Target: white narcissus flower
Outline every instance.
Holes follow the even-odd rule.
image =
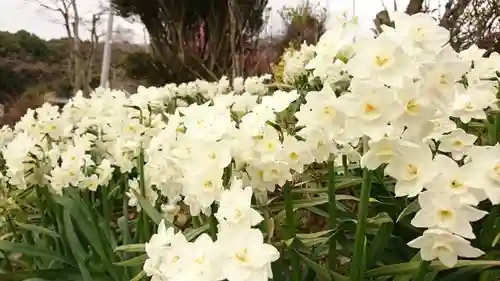
[[[346,93],[339,97],[339,105],[342,111],[347,117],[344,130],[349,131],[348,135],[360,137],[366,135],[373,139],[378,139],[384,136],[386,130],[389,122],[396,119],[402,113],[401,108],[397,106],[397,102],[394,90],[386,87],[382,84],[368,80],[363,80],[353,79],[351,83],[351,92]]]
[[[375,38],[360,38],[355,47],[355,56],[349,60],[346,66],[347,71],[356,79],[365,79],[369,81],[377,82],[398,88],[402,88],[406,80],[411,80],[415,74],[415,67],[410,56],[405,53],[402,48],[385,33],[383,33]],[[370,45],[370,49],[365,47]]]
[[[469,174],[468,164],[460,167],[455,160],[443,155],[439,154],[435,156],[434,160],[439,170],[439,175],[432,181],[425,185],[425,188],[436,193],[444,193],[448,196],[454,196],[458,198],[462,204],[466,204],[476,206],[480,202],[486,199],[487,197],[483,190],[466,185],[469,177],[474,176]]]
[[[129,207],[130,206],[135,206],[139,212],[142,210],[141,206],[137,199],[137,197],[135,193],[141,194],[141,189],[139,184],[139,180],[136,178],[128,180],[129,189],[131,189],[125,193],[130,198],[128,202]],[[144,186],[145,192],[144,199],[146,199],[150,204],[154,206],[156,203],[157,198],[158,200],[158,194],[150,185],[146,184]]]
[[[463,129],[456,129],[445,135],[439,138],[440,143],[438,148],[440,152],[450,153],[455,160],[460,160],[467,152],[473,145],[476,140],[477,140],[477,136],[470,134],[466,133]]]
[[[195,242],[186,244],[183,250],[183,254],[179,262],[180,271],[169,280],[176,281],[218,281],[223,279],[221,275],[220,267],[215,262],[217,261],[216,250],[216,246],[212,239],[205,233],[197,238]],[[165,271],[170,270],[166,266]]]
[[[230,281],[266,281],[273,277],[271,269],[271,263],[275,261],[279,258],[279,253],[277,249],[271,245],[265,244],[262,232],[257,229],[239,229],[231,228],[221,223],[218,239],[216,243],[220,253],[220,261],[217,263],[221,268],[224,278]]]
[[[375,141],[370,140],[369,145],[370,149],[362,156],[361,161],[361,166],[373,170],[379,167],[383,163],[387,164],[391,162],[397,155],[401,156],[402,148],[407,147],[413,147],[417,149],[418,145],[403,140],[399,138],[391,138],[385,137]]]
[[[309,150],[314,158],[316,162],[322,163],[329,159],[330,154],[338,151],[335,142],[332,141],[332,139],[328,133],[321,129],[311,129],[307,127],[298,133],[307,140],[306,143],[309,147]]]
[[[475,147],[469,151],[470,162],[467,163],[468,174],[471,176],[466,180],[466,184],[472,187],[483,189],[492,204],[500,204],[500,145],[493,146]]]
[[[305,142],[297,140],[295,137],[285,134],[281,150],[278,153],[277,159],[287,163],[290,169],[294,170],[299,173],[302,173],[304,166],[313,162],[314,160],[313,156],[309,150],[309,148]]]
[[[400,155],[396,155],[389,164],[385,167],[385,173],[397,180],[395,187],[395,196],[406,196],[413,197],[419,194],[423,189],[426,184],[433,180],[438,173],[438,170],[433,161],[431,149],[426,144],[422,144],[417,147],[405,147],[401,149]]]
[[[431,191],[426,191],[419,194],[418,201],[421,208],[416,214],[414,218],[411,222],[416,227],[436,228],[445,229],[453,233],[466,238],[474,239],[475,237],[470,223],[479,220],[488,213],[486,212],[464,204],[454,196],[448,196],[444,193],[438,193]]]
[[[183,182],[184,183],[183,190],[184,194],[198,201],[202,208],[209,208],[214,201],[219,200],[223,190],[223,182],[222,180],[223,170],[217,167],[209,166],[201,167],[196,170],[190,170],[185,172]]]
[[[273,95],[268,96],[264,96],[262,99],[261,105],[264,106],[268,107],[277,113],[284,111],[285,109],[289,107],[289,105],[299,97],[297,90],[293,90],[289,92],[283,91],[277,90],[279,91],[274,92]]]
[[[469,84],[467,89],[462,85],[457,85],[458,90],[451,106],[451,115],[460,118],[461,122],[468,123],[473,119],[483,120],[486,119],[486,112],[483,110],[494,105],[496,101],[496,89],[483,88],[481,84]]]
[[[419,60],[425,60],[434,55],[449,41],[449,31],[440,26],[436,25],[435,20],[429,15],[425,13],[418,13],[411,15],[409,15],[403,12],[394,12],[391,16],[395,23],[396,28],[384,28],[384,32],[390,30],[393,39],[400,43],[407,54],[414,56]]]
[[[444,230],[436,229],[429,229],[424,232],[423,235],[409,242],[408,245],[411,247],[420,249],[420,253],[422,260],[431,261],[438,258],[445,266],[451,268],[455,266],[458,260],[458,257],[472,258],[476,258],[484,254],[484,252],[471,246],[470,242],[461,237],[452,234]]]
[[[179,265],[179,261],[181,257],[181,251],[187,243],[186,239],[181,232],[175,233],[173,227],[166,228],[164,220],[159,225],[157,233],[153,235],[149,241],[145,243],[145,249],[148,257],[143,267],[143,269],[147,275],[157,279],[162,281],[164,277],[175,275],[180,270]],[[165,265],[169,267],[168,276],[162,270]]]
[[[215,216],[219,221],[223,220],[232,227],[250,228],[260,223],[264,218],[255,210],[251,208],[252,191],[252,187],[248,186],[243,189],[242,180],[235,178],[232,181],[230,189],[223,192],[219,203],[219,208]]]
[[[307,94],[305,98],[307,103],[301,105],[300,110],[293,115],[298,119],[297,126],[305,126],[309,129],[315,128],[322,129],[328,132],[334,133],[342,128],[345,123],[345,117],[340,108],[337,96],[331,87],[327,84],[323,86],[322,91],[312,91]]]

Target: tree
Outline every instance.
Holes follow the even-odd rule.
[[[446,0],[443,13],[438,18],[440,25],[450,31],[450,45],[457,51],[463,50],[475,43],[482,48],[487,50],[486,55],[494,51],[500,51],[500,2],[497,0]],[[433,12],[437,9],[439,13],[441,7],[430,7],[422,0],[410,0],[406,8],[405,12],[411,15],[420,12]],[[375,20],[376,30],[381,31],[380,26],[392,24],[386,9],[378,13]]]
[[[187,0],[183,1],[169,0],[148,1],[138,0],[112,0],[120,15],[127,17],[136,17],[140,19],[147,29],[150,36],[153,69],[159,73],[158,77],[163,77],[164,82],[184,82],[199,78],[213,80],[224,74],[237,75],[245,74],[246,68],[245,63],[255,48],[258,36],[264,24],[263,13],[267,4],[267,0]]]
[[[321,34],[325,32],[326,14],[326,9],[322,8],[316,9],[308,0],[295,7],[286,6],[280,11],[280,15],[285,25],[285,32],[281,44],[285,48],[289,46],[290,44],[296,47],[304,42],[311,44],[317,43]]]
[[[73,90],[83,90],[85,95],[91,92],[91,81],[93,76],[92,69],[95,51],[98,46],[100,35],[97,29],[101,21],[101,17],[105,11],[101,6],[97,11],[93,13],[88,20],[81,17],[79,9],[75,0],[29,0],[36,2],[40,7],[58,14],[61,18],[63,22],[55,21],[60,23],[64,26],[69,43],[69,50],[70,62],[68,65],[68,73],[70,78]],[[90,33],[90,50],[85,53],[82,49],[81,28],[87,26]]]

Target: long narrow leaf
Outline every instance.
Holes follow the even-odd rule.
[[[303,255],[296,251],[296,252],[301,259],[312,269],[323,278],[328,281],[346,281],[349,279],[348,278],[342,275],[332,271],[330,271],[323,267],[317,263],[311,260],[307,257]]]
[[[31,224],[27,224],[21,223],[16,221],[15,223],[21,228],[29,231],[46,235],[50,236],[56,239],[57,239],[60,237],[58,233],[57,233],[52,230],[39,226]]]
[[[24,254],[28,256],[46,258],[61,262],[66,264],[73,265],[73,263],[63,257],[58,255],[51,251],[47,249],[35,246],[18,243],[14,243],[6,241],[0,241],[0,250],[8,252],[20,253]]]
[[[126,252],[140,252],[144,253],[145,251],[145,244],[128,244],[130,245],[125,245],[119,246],[114,249],[115,252],[121,251]]]
[[[132,191],[136,197],[138,202],[143,210],[149,216],[152,221],[159,225],[162,219],[163,219],[161,214],[143,197],[140,193],[135,190],[132,190]]]
[[[207,224],[205,225],[204,225],[195,229],[188,231],[184,234],[187,240],[190,241],[194,240],[197,237],[201,234],[209,230],[210,226]]]
[[[93,281],[92,277],[85,263],[86,257],[87,255],[82,245],[77,236],[72,222],[71,217],[69,210],[65,210],[64,215],[64,219],[65,235],[71,245],[71,250],[73,254],[77,261],[83,281]]]
[[[400,275],[405,275],[414,273],[418,268],[421,262],[409,262],[405,263],[389,265],[370,270],[365,273],[367,277],[391,276]],[[500,261],[484,260],[466,260],[464,261],[460,261],[456,264],[455,268],[464,267],[495,267],[500,266]],[[431,263],[430,267],[434,270],[440,271],[448,269],[441,262],[435,261]]]
[[[147,259],[147,255],[146,254],[142,254],[144,255],[137,256],[127,260],[118,262],[115,262],[114,265],[128,267],[132,266],[143,265],[145,260]]]

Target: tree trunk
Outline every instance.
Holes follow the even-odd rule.
[[[423,0],[410,0],[409,4],[407,6],[405,13],[411,15],[421,12],[423,7]]]

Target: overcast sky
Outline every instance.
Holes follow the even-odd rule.
[[[57,2],[57,0],[0,0],[0,30],[14,32],[23,29],[36,34],[44,39],[57,38],[65,36],[65,29],[58,23],[54,21],[60,21],[60,16],[51,11],[45,10],[38,5],[36,1],[41,1],[46,3]],[[330,14],[345,10],[352,14],[354,10],[363,28],[368,29],[373,26],[372,21],[376,13],[382,10],[384,2],[388,10],[392,10],[393,6],[394,0],[355,0],[353,6],[353,0],[310,0],[311,3],[327,9]],[[280,18],[278,11],[285,5],[293,6],[301,3],[306,0],[269,0],[269,4],[271,9],[270,19],[265,30],[266,33],[272,32],[276,33],[282,30],[283,25]],[[133,24],[129,23],[122,19],[115,19],[115,26],[119,26],[133,30],[132,40],[138,43],[144,42],[143,26],[139,23]],[[104,3],[110,0],[77,0],[80,12],[84,17],[90,15],[99,7],[99,2]],[[399,9],[405,9],[408,0],[396,0]],[[88,37],[88,32],[82,30],[84,37]]]

